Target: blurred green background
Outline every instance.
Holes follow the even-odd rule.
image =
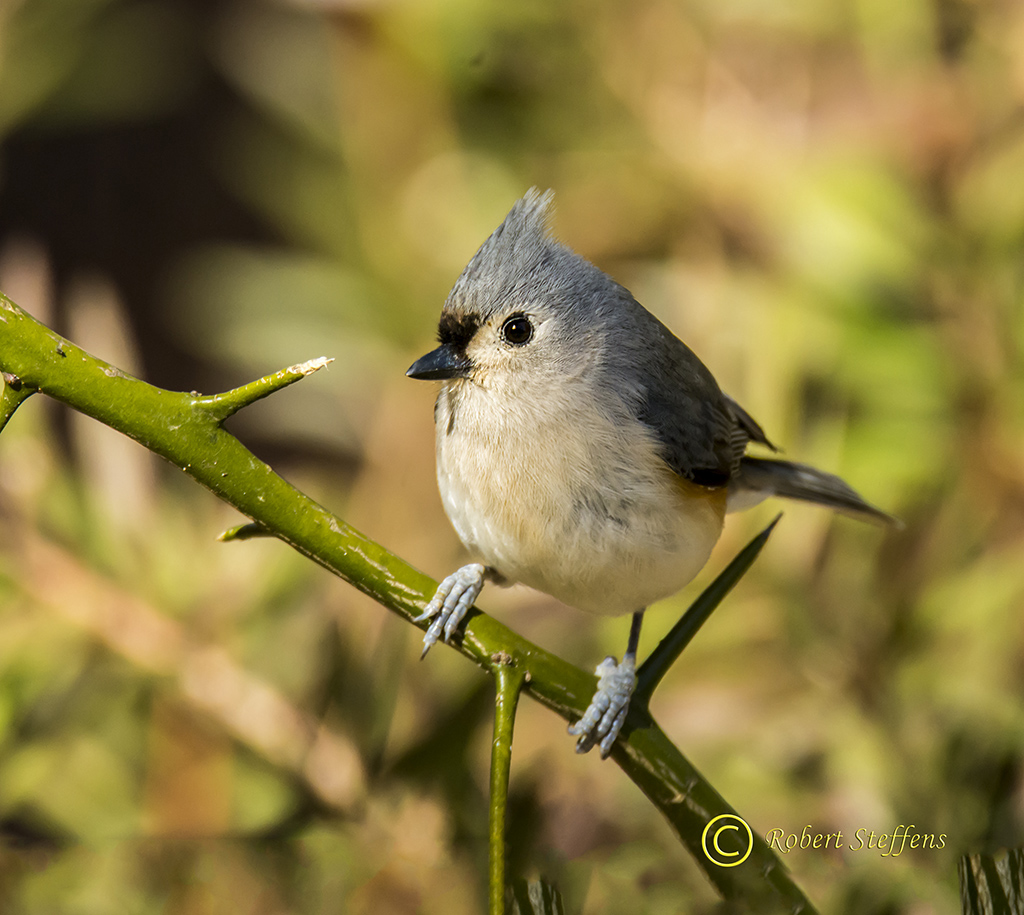
[[[429,347],[443,297],[469,257],[529,185],[556,189],[555,234],[614,276],[683,338],[791,457],[834,471],[907,524],[891,533],[792,504],[759,562],[684,654],[652,705],[669,735],[756,830],[891,833],[899,824],[946,836],[944,849],[793,851],[784,862],[822,912],[957,913],[956,860],[961,853],[1024,843],[1024,6],[980,0],[727,0],[524,2],[461,0],[5,0],[0,1],[0,289],[83,347],[161,386],[213,392],[317,355],[336,357],[331,368],[237,416],[233,431],[291,480],[418,567],[440,578],[464,558],[442,512],[433,479],[432,386],[404,379],[404,368]],[[483,909],[490,683],[450,650],[418,663],[419,634],[277,542],[215,543],[238,516],[127,439],[34,398],[0,437],[0,911],[7,913],[471,913]],[[558,882],[570,912],[714,912],[717,897],[663,822],[613,764],[575,755],[561,720],[528,701],[520,711],[513,763],[512,872]],[[622,648],[627,620],[592,620],[525,589],[489,589],[481,604],[534,640],[585,667]],[[732,518],[707,570],[687,591],[648,614],[647,647],[737,550],[781,508],[776,502]]]

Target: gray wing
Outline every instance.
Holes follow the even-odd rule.
[[[650,323],[640,338],[649,342],[643,354],[636,354],[638,364],[643,367],[640,389],[644,392],[637,417],[651,429],[661,444],[665,461],[677,474],[698,484],[710,487],[724,487],[737,472],[748,441],[753,440],[771,446],[760,426],[732,400],[723,394],[711,373],[691,350],[651,315],[643,311]]]
[[[634,370],[632,381],[643,394],[637,417],[650,428],[660,443],[665,461],[677,474],[698,484],[715,488],[728,486],[731,499],[749,492],[760,498],[771,495],[813,502],[871,521],[899,525],[898,520],[870,504],[840,478],[804,464],[743,456],[750,440],[777,451],[757,422],[738,404],[722,392],[710,372],[690,349],[638,305],[637,319],[645,324],[638,338],[647,342],[643,352],[627,353]]]

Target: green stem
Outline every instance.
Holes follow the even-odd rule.
[[[496,685],[495,715],[491,759],[490,784],[489,845],[489,915],[505,915],[506,863],[506,822],[514,720],[519,697],[525,681],[525,673],[514,665],[507,654],[502,653],[495,656],[492,670]]]
[[[737,855],[750,854],[740,866],[721,866],[711,859],[705,829],[712,820],[721,816],[733,818],[733,822],[742,819],[672,743],[652,718],[644,711],[626,742],[619,740],[613,748],[611,756],[661,813],[709,880],[725,899],[742,904],[740,911],[815,915],[816,909],[792,881],[784,866],[761,836],[755,824],[749,824],[751,832],[749,840],[736,829],[723,833],[720,841],[725,850]]]

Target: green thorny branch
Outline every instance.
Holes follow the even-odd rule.
[[[171,462],[256,523],[258,529],[279,538],[409,622],[423,611],[437,583],[353,528],[286,482],[223,428],[223,421],[235,412],[325,366],[330,360],[322,358],[296,365],[229,392],[212,396],[166,391],[147,384],[90,355],[42,325],[0,293],[0,367],[4,383],[0,395],[0,430],[28,396],[39,391],[121,432]],[[814,912],[813,908],[789,877],[778,858],[756,834],[749,841],[739,828],[716,832],[719,850],[734,860],[751,846],[741,866],[721,867],[710,861],[702,846],[709,821],[735,812],[660,730],[647,707],[656,684],[703,621],[753,561],[770,532],[770,527],[749,545],[696,602],[638,672],[639,684],[626,724],[611,756],[663,815],[720,894],[759,911]],[[537,647],[486,614],[472,609],[454,648],[493,675],[498,688],[498,713],[519,688],[570,722],[580,718],[595,688],[595,677]],[[510,723],[495,731],[500,743],[512,740]],[[499,767],[507,770],[509,745],[494,768],[500,785]],[[492,887],[492,912],[503,908]],[[503,873],[503,865],[492,862],[492,875]]]

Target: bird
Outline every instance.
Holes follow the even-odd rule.
[[[816,503],[870,521],[891,525],[893,517],[870,504],[839,477],[801,463],[746,454],[748,444],[778,451],[752,416],[723,391],[702,361],[623,286],[549,234],[548,222],[553,193],[530,188],[476,252],[454,284],[440,312],[437,347],[412,363],[406,374],[413,379],[442,381],[434,407],[437,481],[444,508],[460,540],[476,560],[446,576],[417,622],[430,620],[421,657],[439,640],[449,642],[486,583],[527,585],[593,615],[633,615],[624,659],[606,658],[597,666],[598,687],[583,717],[568,728],[580,753],[596,747],[607,758],[623,725],[636,683],[636,660],[644,611],[653,603],[680,590],[702,570],[723,528],[725,514],[776,496]]]

